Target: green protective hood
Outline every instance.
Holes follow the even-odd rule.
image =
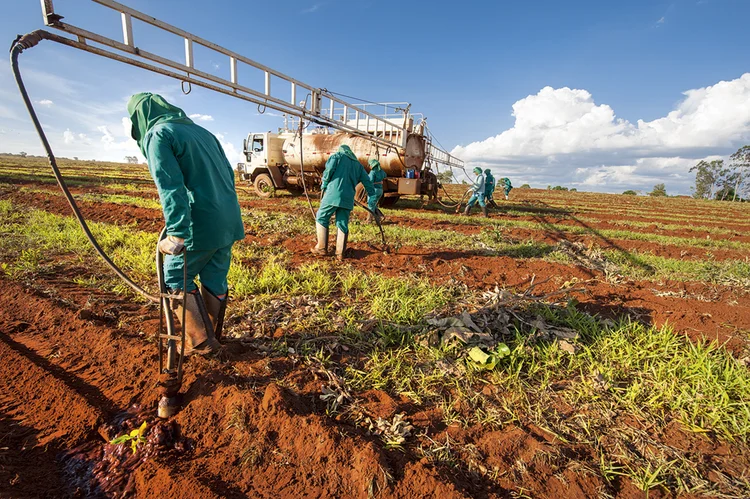
[[[473,170],[474,173],[478,175],[481,174],[482,174],[482,172],[481,168],[477,167],[476,166]]]
[[[491,174],[491,170],[489,169],[487,169],[483,172],[486,174]]]
[[[355,161],[359,161],[358,160],[356,156],[352,151],[348,145],[344,144],[343,144],[338,147],[337,153],[341,153],[341,154],[345,155]]]
[[[382,167],[377,159],[370,159],[369,158],[368,163],[372,170],[373,169],[379,169]]]
[[[156,124],[170,122],[192,124],[192,122],[181,109],[168,103],[162,96],[146,92],[133,95],[129,100],[127,105],[127,109],[131,122],[131,136],[138,144],[143,152],[142,141],[148,131],[152,129]]]

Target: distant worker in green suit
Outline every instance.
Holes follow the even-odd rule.
[[[234,183],[234,173],[217,138],[205,129],[193,123],[182,110],[170,104],[160,95],[149,93],[139,93],[132,96],[127,105],[132,126],[131,133],[147,160],[150,173],[157,187],[165,220],[167,237],[159,241],[159,250],[166,255],[164,262],[165,285],[174,293],[185,291],[186,324],[182,324],[186,337],[185,354],[206,354],[215,353],[221,346],[219,342],[227,303],[228,289],[227,277],[234,242],[244,239],[244,229]],[[183,258],[177,255],[185,251],[187,258],[187,282],[183,282]],[[181,321],[183,304],[181,300],[173,300],[173,307]],[[197,275],[200,279],[201,288],[199,293],[194,280]]]
[[[379,201],[383,195],[383,182],[387,175],[382,169],[378,159],[370,159],[368,162],[371,169],[369,174],[369,178],[374,187],[374,194],[368,197],[368,207],[371,213],[368,219],[372,221],[374,217],[380,217],[380,213],[378,206]]]
[[[493,198],[494,191],[496,186],[494,177],[492,174],[490,168],[484,170],[485,176],[485,201],[487,205],[495,208],[499,208],[498,207]]]
[[[488,217],[487,207],[485,201],[485,178],[481,168],[475,167],[472,172],[476,175],[476,179],[469,190],[472,194],[467,203],[464,213],[465,217],[469,215],[474,204],[478,202],[485,217]]]
[[[316,218],[317,245],[311,249],[312,253],[318,255],[328,255],[328,240],[330,219],[335,213],[337,230],[336,249],[336,257],[339,261],[343,260],[346,251],[349,230],[348,225],[350,214],[354,205],[355,187],[362,182],[369,197],[375,194],[375,189],[366,171],[348,145],[341,145],[335,154],[331,155],[326,164],[322,179],[321,187],[322,193],[320,206]]]
[[[509,199],[509,195],[513,187],[509,178],[505,177],[504,176],[501,180],[504,189],[505,199],[507,200]]]

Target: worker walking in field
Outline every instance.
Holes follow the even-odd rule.
[[[228,294],[227,276],[234,242],[244,239],[244,229],[234,184],[234,173],[217,138],[208,131],[192,122],[182,110],[170,104],[160,94],[140,93],[130,97],[127,108],[132,124],[131,133],[147,160],[150,173],[157,187],[166,224],[166,237],[159,242],[159,250],[165,254],[164,267],[165,285],[178,295],[185,291],[185,324],[182,324],[186,338],[185,353],[206,355],[218,351]],[[172,300],[173,308],[181,321],[183,304],[182,300]],[[187,283],[183,282],[183,258],[177,255],[185,251],[187,258]],[[201,287],[199,293],[194,280],[197,275],[200,279]]]
[[[513,187],[509,178],[505,177],[504,176],[501,180],[504,189],[505,199],[508,200],[509,198],[509,194]]]
[[[496,186],[494,177],[489,168],[484,171],[485,175],[485,203],[489,206],[496,208],[498,207],[493,198],[493,194]]]
[[[374,194],[368,197],[368,207],[371,213],[367,219],[371,221],[375,218],[380,218],[380,213],[378,206],[379,201],[383,195],[383,182],[387,175],[382,169],[378,159],[370,159],[368,162],[370,166],[369,178],[373,185],[374,189]]]
[[[362,183],[368,195],[372,196],[376,193],[373,184],[364,168],[348,145],[341,145],[336,152],[327,160],[322,178],[321,188],[322,192],[320,207],[316,216],[317,245],[310,251],[316,255],[328,255],[328,240],[330,219],[335,213],[337,232],[335,255],[339,261],[343,260],[346,251],[349,230],[348,225],[350,214],[354,204],[355,189],[358,184]]]
[[[488,217],[487,207],[485,201],[485,178],[481,168],[476,167],[472,170],[476,176],[474,183],[469,190],[472,194],[467,203],[464,213],[465,217],[469,215],[474,204],[478,202],[482,210],[483,216]]]

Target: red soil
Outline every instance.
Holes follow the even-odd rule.
[[[194,450],[177,457],[169,455],[149,459],[134,471],[134,496],[203,497],[368,497],[368,490],[387,497],[506,497],[520,486],[541,495],[554,491],[570,499],[601,485],[595,478],[572,474],[568,477],[576,485],[567,492],[551,468],[538,467],[520,483],[506,477],[499,486],[483,474],[461,468],[445,468],[418,457],[412,448],[389,451],[357,425],[328,417],[318,396],[323,381],[305,366],[292,359],[269,359],[236,344],[226,363],[193,358],[188,364],[183,388],[186,407],[173,419]],[[97,430],[136,400],[152,408],[156,402],[155,377],[155,348],[139,330],[152,333],[156,310],[148,306],[110,321],[82,320],[76,299],[64,304],[29,290],[16,283],[3,281],[4,292],[0,297],[4,320],[0,326],[0,394],[0,428],[13,428],[5,454],[10,466],[0,466],[3,491],[13,497],[75,496],[57,458],[60,452],[78,445],[104,443]],[[449,434],[455,441],[477,442],[488,463],[502,473],[519,460],[533,459],[539,447],[525,444],[538,438],[533,431],[510,426],[501,433],[482,436],[480,428],[465,436],[458,428],[440,426],[439,417],[416,411],[411,403],[393,399],[384,392],[371,392],[366,411],[386,417],[402,411],[437,440]],[[119,330],[113,325],[122,318],[130,323],[130,331]],[[55,283],[36,283],[50,291]],[[519,445],[507,445],[508,438],[519,439]],[[136,315],[147,318],[146,322],[133,321]],[[94,306],[93,317],[103,312]],[[284,379],[284,388],[275,381]]]
[[[643,496],[626,477],[607,484],[592,474],[576,471],[575,462],[597,467],[598,458],[588,446],[560,442],[540,428],[511,424],[496,432],[480,427],[445,426],[437,409],[424,408],[377,390],[359,395],[366,415],[389,418],[402,411],[419,430],[436,442],[452,441],[460,455],[454,466],[432,462],[418,454],[415,441],[402,450],[385,450],[378,439],[350,420],[329,417],[319,397],[324,380],[294,355],[270,358],[259,349],[233,342],[223,360],[190,359],[183,387],[185,408],[172,419],[193,449],[180,456],[166,455],[148,459],[133,471],[133,494],[138,497],[369,497],[509,497],[520,492],[537,497],[579,498],[596,496],[603,490],[618,498]],[[0,359],[0,497],[55,497],[76,495],[58,457],[75,446],[104,444],[99,428],[136,402],[152,410],[157,402],[156,379],[157,351],[152,339],[158,323],[158,311],[152,305],[138,305],[110,293],[83,288],[70,282],[74,274],[90,275],[92,271],[61,260],[64,270],[38,275],[33,282],[18,283],[0,277]],[[739,351],[744,347],[740,330],[750,330],[750,298],[746,291],[700,283],[628,281],[608,284],[600,273],[574,265],[553,264],[538,260],[485,256],[481,253],[404,247],[389,256],[355,241],[353,258],[347,262],[355,268],[391,275],[416,274],[440,283],[461,282],[478,291],[498,285],[524,289],[535,275],[538,293],[556,290],[567,281],[587,290],[574,295],[585,310],[613,317],[626,313],[651,324],[668,323],[695,338],[716,339]],[[735,477],[742,477],[750,462],[729,445],[718,445],[700,435],[686,433],[676,425],[657,437],[666,444],[688,449],[706,465]],[[92,220],[130,224],[142,230],[158,230],[163,223],[159,211],[104,203],[81,203],[85,215]],[[1,197],[56,213],[70,214],[64,198],[6,191]],[[292,252],[292,264],[310,261],[311,236],[282,242]],[[284,210],[282,200],[245,202],[245,207],[260,206]],[[487,386],[488,394],[499,397],[501,387]],[[457,231],[476,231],[477,227],[453,226]],[[423,223],[400,216],[399,223]],[[666,292],[679,293],[685,297],[657,296]]]

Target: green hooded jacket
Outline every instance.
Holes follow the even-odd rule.
[[[213,250],[224,247],[244,238],[244,229],[234,184],[234,173],[218,140],[208,131],[192,122],[182,110],[170,104],[157,94],[139,93],[130,98],[127,108],[132,124],[131,133],[147,160],[149,170],[158,190],[168,234],[185,239],[186,249],[193,251]]]
[[[383,180],[388,176],[382,169],[381,165],[377,159],[370,159],[368,162],[371,168],[370,170],[369,177],[373,184],[375,191],[382,195],[383,189]]]
[[[347,145],[341,145],[335,154],[330,156],[326,163],[325,169],[323,174],[321,188],[324,192],[321,202],[321,207],[327,205],[352,210],[354,205],[354,198],[356,186],[361,182],[370,196],[375,193],[373,184],[364,168],[359,162],[354,154]]]
[[[485,194],[490,197],[494,192],[496,186],[494,177],[488,169],[485,173]]]

